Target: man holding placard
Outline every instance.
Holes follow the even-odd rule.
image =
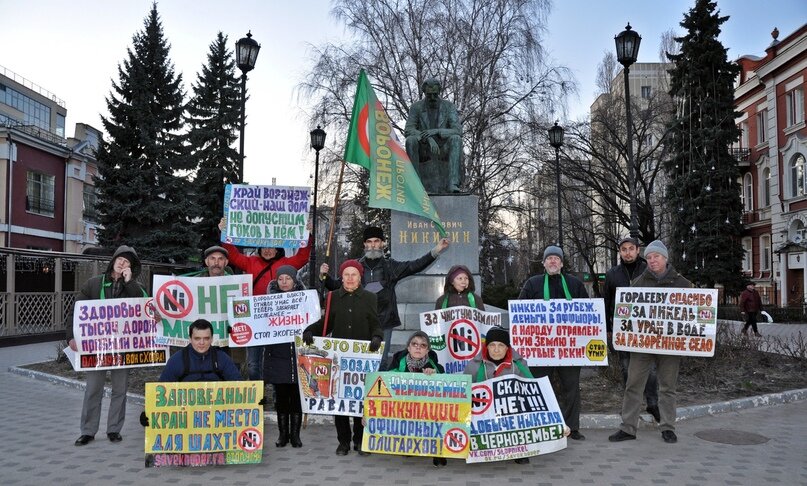
[[[630,236],[625,236],[618,243],[618,249],[620,257],[620,264],[613,267],[607,271],[604,286],[604,295],[606,310],[606,325],[610,343],[613,330],[613,318],[615,306],[616,289],[622,287],[630,287],[632,281],[644,272],[647,267],[646,261],[640,257],[639,245],[637,240]],[[658,386],[655,369],[651,369],[644,392],[647,407],[646,411],[653,416],[656,422],[660,421],[658,405]],[[623,377],[623,385],[627,384],[628,371],[631,353],[624,351],[615,352],[619,358]]]
[[[571,275],[565,275],[560,272],[563,267],[563,251],[559,246],[550,245],[545,250],[543,256],[543,262],[545,273],[534,276],[526,281],[517,299],[542,299],[546,301],[553,299],[564,299],[570,301],[574,299],[589,299],[588,294],[582,281]],[[533,376],[537,378],[557,373],[561,384],[561,390],[556,392],[557,396],[562,397],[562,410],[564,421],[571,430],[570,438],[576,440],[584,440],[585,436],[579,432],[579,422],[581,403],[579,382],[581,366],[552,366],[550,367],[530,367]]]
[[[128,246],[120,246],[115,252],[104,274],[90,278],[82,287],[75,301],[102,299],[147,297],[147,293],[141,284],[135,280],[139,276],[142,266],[134,249]],[[93,440],[100,424],[101,406],[106,376],[106,371],[86,371],[86,385],[81,416],[81,435],[75,442],[75,446],[84,446]],[[123,439],[120,433],[124,423],[126,399],[128,384],[128,368],[110,370],[112,390],[108,414],[107,435],[110,442],[119,442]],[[68,324],[66,338],[72,351],[78,351],[73,334],[73,318],[67,320]]]
[[[635,439],[638,426],[639,414],[642,402],[642,394],[652,367],[655,363],[659,387],[659,404],[660,419],[659,423],[663,440],[667,443],[677,443],[677,437],[674,431],[676,418],[676,391],[680,359],[678,355],[640,353],[635,351],[631,356],[622,410],[622,423],[619,431],[609,436],[609,441],[616,442]],[[647,262],[647,269],[633,281],[631,287],[671,288],[691,288],[692,284],[668,264],[668,250],[660,240],[655,240],[645,248],[645,258]]]

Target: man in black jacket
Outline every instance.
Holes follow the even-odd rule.
[[[571,275],[565,275],[560,272],[563,267],[563,250],[557,246],[550,245],[544,250],[543,263],[546,273],[534,276],[526,281],[517,299],[564,299],[569,300],[590,298],[582,281]],[[581,367],[577,366],[556,366],[552,367],[530,367],[532,375],[536,378],[551,375],[554,371],[558,374],[561,385],[561,393],[556,390],[556,394],[560,399],[564,421],[571,430],[570,438],[576,440],[584,440],[585,436],[579,432],[579,421],[581,402],[579,382]]]
[[[606,311],[606,323],[609,345],[611,342],[616,291],[618,287],[630,287],[633,280],[644,272],[647,267],[646,261],[639,256],[639,245],[637,239],[625,235],[618,243],[618,247],[621,261],[619,265],[612,267],[606,274],[604,286],[604,295]],[[646,403],[646,411],[652,415],[656,421],[660,421],[660,414],[658,406],[658,384],[655,369],[651,370],[644,392]],[[631,353],[615,351],[621,365],[624,386],[627,382]]]
[[[135,280],[141,272],[141,264],[134,249],[127,246],[120,246],[115,252],[104,274],[90,278],[82,287],[76,301],[87,300],[146,297],[147,295],[142,285]],[[93,440],[100,424],[101,406],[106,376],[106,370],[86,372],[86,385],[81,416],[81,435],[75,442],[75,446],[83,446]],[[128,368],[110,369],[111,386],[112,390],[108,414],[107,435],[111,442],[119,442],[123,439],[120,433],[124,423],[128,383]],[[77,352],[77,346],[73,333],[73,320],[71,315],[67,322],[66,337],[72,350]]]
[[[362,282],[362,288],[377,295],[378,320],[383,331],[383,339],[385,346],[381,360],[382,364],[387,362],[390,349],[390,343],[393,329],[401,325],[400,318],[398,312],[395,288],[398,282],[404,278],[417,273],[428,267],[449,245],[449,240],[444,238],[429,252],[416,260],[400,261],[384,257],[384,250],[386,243],[382,228],[370,226],[364,230],[364,241],[365,255],[358,260],[363,267]],[[328,275],[329,267],[326,263],[320,266],[321,279],[328,290],[338,290],[342,285],[341,279],[333,279]]]

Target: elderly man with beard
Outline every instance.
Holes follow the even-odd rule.
[[[400,326],[401,322],[398,312],[395,288],[398,282],[405,277],[418,273],[428,267],[449,245],[449,240],[444,238],[429,252],[416,260],[400,261],[384,257],[384,250],[386,243],[383,231],[380,227],[371,226],[364,229],[364,241],[365,255],[357,261],[363,266],[362,282],[363,288],[377,295],[378,309],[378,319],[383,330],[383,339],[386,343],[381,362],[385,365],[389,354],[391,337],[394,328]],[[329,267],[326,263],[320,266],[321,279],[328,290],[336,290],[342,286],[341,280],[332,278],[328,275]]]
[[[622,423],[619,430],[609,437],[609,441],[614,442],[636,439],[642,396],[651,368],[655,363],[659,387],[659,406],[660,416],[659,425],[664,443],[677,443],[677,437],[674,431],[677,413],[676,408],[676,388],[681,357],[676,355],[651,354],[635,352],[631,357],[621,415]],[[645,248],[645,258],[647,262],[647,269],[631,283],[631,287],[666,288],[689,288],[693,285],[668,264],[668,250],[661,241],[655,240]]]
[[[545,273],[534,276],[526,281],[517,299],[564,299],[568,300],[589,298],[583,282],[574,276],[562,274],[563,262],[563,250],[557,246],[550,245],[545,250],[543,256],[543,262]],[[579,432],[579,422],[581,403],[579,382],[581,366],[554,366],[552,367],[530,367],[533,376],[538,378],[556,373],[560,380],[560,391],[556,390],[556,394],[559,398],[565,423],[571,430],[569,438],[576,440],[584,440],[585,436]]]
[[[632,281],[644,272],[647,267],[646,261],[639,256],[639,249],[638,240],[627,235],[619,241],[618,247],[621,261],[619,265],[613,267],[606,274],[604,286],[604,296],[606,311],[606,327],[610,344],[612,333],[616,291],[618,287],[630,287]],[[655,369],[651,369],[644,392],[646,404],[646,411],[653,416],[656,422],[660,421],[658,402],[658,386]],[[627,385],[628,371],[631,353],[624,351],[615,351],[621,364],[623,379],[623,385]]]

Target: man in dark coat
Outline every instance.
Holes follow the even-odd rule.
[[[382,363],[386,363],[388,358],[392,333],[394,328],[400,326],[401,322],[398,312],[395,288],[400,280],[423,270],[431,264],[449,245],[448,239],[444,238],[429,252],[416,260],[400,261],[384,257],[384,250],[386,243],[383,231],[380,227],[367,227],[364,231],[364,241],[365,255],[358,260],[363,268],[362,279],[361,283],[365,290],[377,295],[378,319],[383,330],[383,339],[386,344],[382,358]],[[321,279],[325,288],[332,290],[338,289],[342,284],[339,279],[332,279],[328,274],[329,266],[325,264],[320,266]]]
[[[631,281],[643,273],[647,267],[646,261],[639,256],[639,249],[638,240],[627,235],[619,241],[618,246],[621,263],[607,271],[604,286],[604,296],[606,312],[606,327],[610,345],[612,333],[616,291],[620,287],[630,287]],[[658,405],[658,387],[655,369],[651,370],[644,393],[646,404],[646,411],[652,415],[658,423],[660,419]],[[623,378],[623,385],[627,384],[628,371],[631,353],[622,351],[614,351],[620,360]]]
[[[134,249],[128,246],[120,246],[113,255],[104,274],[93,277],[86,281],[75,301],[123,298],[140,298],[148,296],[145,290],[136,280],[141,271],[141,264]],[[86,385],[81,416],[81,435],[75,442],[75,446],[82,446],[92,441],[99,428],[101,412],[101,406],[107,370],[86,372]],[[107,423],[107,437],[112,442],[120,442],[122,438],[121,433],[125,417],[126,395],[128,387],[128,368],[109,370],[112,390]],[[78,351],[73,332],[73,321],[72,316],[67,321],[66,338],[72,351]]]
[[[545,273],[531,277],[525,283],[519,295],[518,299],[564,299],[569,300],[590,298],[582,281],[571,275],[565,275],[560,272],[563,267],[563,250],[557,246],[551,245],[545,249],[543,256],[543,262]],[[579,382],[581,366],[555,366],[553,367],[530,367],[532,375],[537,378],[557,373],[560,380],[561,390],[556,390],[556,394],[560,399],[564,421],[571,430],[570,438],[576,440],[584,440],[585,436],[579,432],[579,422],[581,403]]]
[[[660,418],[659,425],[664,443],[677,443],[677,437],[674,431],[676,418],[676,388],[681,357],[676,355],[651,354],[635,352],[631,358],[622,409],[622,423],[619,430],[609,437],[609,441],[616,442],[635,439],[638,426],[640,408],[642,403],[642,395],[651,369],[655,363],[659,386],[659,404]],[[647,269],[632,282],[632,287],[665,288],[691,288],[692,284],[667,263],[669,257],[667,248],[661,241],[655,240],[645,248],[645,258],[647,262]]]
[[[746,322],[742,330],[742,334],[746,334],[750,326],[752,328],[755,335],[760,336],[757,325],[757,315],[762,309],[762,302],[760,294],[755,289],[755,283],[751,281],[746,285],[746,289],[741,293],[739,305],[740,309],[746,320]]]
[[[383,334],[379,325],[376,294],[361,288],[364,267],[358,260],[347,260],[340,266],[341,288],[330,293],[326,301],[326,315],[318,321],[308,326],[303,332],[303,341],[309,345],[313,344],[313,336],[324,336],[329,335],[336,338],[371,341],[369,348],[371,352],[377,351],[381,345]],[[351,438],[350,417],[336,415],[334,419],[339,445],[336,451],[336,455],[345,456],[349,453]],[[369,454],[361,450],[363,427],[360,417],[353,417],[352,438],[355,450],[361,455]]]

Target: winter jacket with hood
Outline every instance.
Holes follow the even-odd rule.
[[[454,265],[449,270],[446,277],[444,287],[444,293],[436,300],[435,307],[436,310],[453,307],[462,306],[474,307],[483,311],[485,310],[484,304],[481,297],[475,294],[475,286],[473,277],[469,269],[463,265]],[[454,288],[450,279],[451,275],[458,270],[460,270],[467,274],[469,279],[469,285],[463,292],[459,292]],[[469,295],[473,295],[474,305],[471,305]]]
[[[137,281],[142,269],[141,262],[134,249],[128,246],[121,245],[114,253],[106,268],[105,273],[88,279],[81,288],[75,301],[123,298],[140,298],[149,296],[143,286]],[[118,282],[113,281],[112,276],[115,261],[120,255],[130,260],[132,275],[130,281],[125,283],[121,277]],[[74,338],[73,329],[73,316],[71,312],[66,322],[66,337],[68,341]]]

